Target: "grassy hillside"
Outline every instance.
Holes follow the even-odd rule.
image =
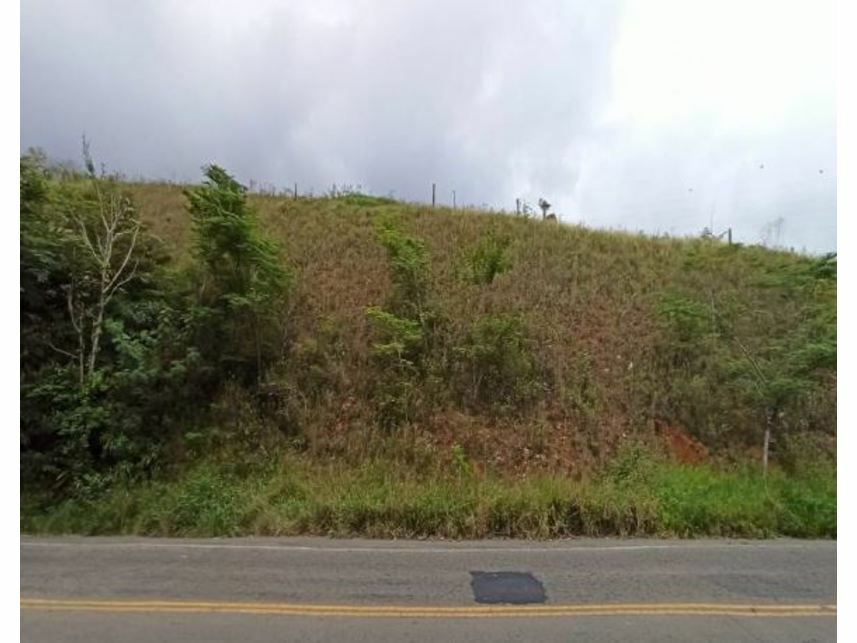
[[[756,350],[774,334],[799,325],[812,303],[776,283],[776,276],[812,266],[812,260],[795,254],[701,240],[656,238],[553,224],[505,215],[348,198],[295,199],[252,196],[266,230],[282,245],[286,259],[296,268],[296,288],[290,311],[289,343],[292,355],[305,368],[331,371],[317,375],[335,381],[332,393],[300,423],[312,447],[360,449],[367,444],[365,432],[374,423],[363,393],[377,373],[370,365],[373,331],[365,309],[384,303],[392,289],[385,250],[378,241],[373,222],[392,216],[409,235],[425,241],[430,259],[431,291],[447,322],[449,344],[458,344],[475,322],[488,315],[519,314],[540,370],[540,390],[535,402],[520,413],[495,415],[438,401],[419,423],[433,442],[460,443],[473,458],[515,467],[573,468],[587,465],[629,434],[652,431],[657,421],[678,425],[712,449],[761,447],[763,420],[724,382],[706,380],[706,372],[694,373],[702,382],[683,382],[662,363],[675,342],[660,311],[666,297],[681,297],[707,305],[713,300],[726,311],[753,309],[758,313],[738,322],[744,343]],[[180,187],[138,184],[130,188],[153,232],[167,242],[178,262],[187,259],[190,247],[190,227]],[[464,278],[469,251],[491,235],[508,240],[508,269],[488,284],[474,284]],[[831,435],[835,430],[835,391],[832,379],[799,428]]]
[[[835,261],[702,239],[672,239],[594,230],[495,213],[432,208],[353,194],[326,198],[247,197],[263,235],[274,242],[290,277],[288,293],[271,314],[255,364],[264,365],[250,380],[235,374],[207,384],[160,435],[159,465],[95,494],[47,493],[41,481],[25,496],[23,526],[28,529],[173,533],[363,533],[371,535],[557,535],[579,533],[763,534],[835,535]],[[155,243],[162,243],[168,280],[190,282],[189,292],[206,287],[195,248],[198,240],[181,186],[124,183],[116,188],[130,196]],[[763,480],[760,462],[766,425],[771,430],[771,474]]]

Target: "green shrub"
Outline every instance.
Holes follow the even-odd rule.
[[[429,285],[430,279],[428,255],[422,242],[401,232],[391,220],[382,220],[376,227],[378,238],[387,251],[394,288],[385,308],[370,307],[365,312],[373,325],[377,339],[372,346],[372,356],[376,366],[376,379],[372,393],[379,423],[386,428],[391,428],[413,420],[417,415],[421,400],[427,396],[425,385],[432,372],[431,354],[439,323],[439,316],[429,303]]]
[[[497,276],[507,271],[511,266],[511,261],[507,253],[510,242],[509,237],[500,237],[492,232],[487,235],[468,252],[464,256],[463,274],[464,278],[474,284],[485,285],[492,283]]]
[[[429,261],[425,245],[422,241],[404,234],[390,219],[380,221],[375,228],[380,242],[387,251],[394,289],[388,305],[392,312],[402,317],[425,323],[428,310],[429,280]]]
[[[704,305],[696,300],[675,295],[666,295],[661,299],[658,310],[665,329],[669,333],[671,346],[677,357],[682,358],[685,363],[692,363],[694,357],[698,355],[703,348],[706,338],[716,330],[712,322],[712,311]]]
[[[395,204],[395,200],[391,198],[369,195],[358,192],[352,192],[336,198],[338,200],[349,205],[360,207],[376,207]]]
[[[544,389],[544,383],[540,375],[523,319],[518,315],[501,314],[481,317],[472,324],[462,343],[454,348],[453,353],[455,361],[454,370],[457,376],[456,389],[465,405],[480,409],[503,413],[521,409],[534,400]]]
[[[376,307],[367,309],[366,314],[373,323],[379,340],[373,344],[372,354],[377,366],[378,378],[375,384],[375,396],[379,422],[385,427],[390,428],[406,422],[414,416],[420,389],[420,383],[425,375],[425,358],[427,349],[424,332],[418,321],[402,318]]]

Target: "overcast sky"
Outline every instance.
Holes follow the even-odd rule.
[[[37,145],[57,159],[78,159],[81,134],[86,133],[97,161],[132,176],[196,181],[203,163],[218,162],[243,180],[324,192],[334,183],[361,185],[364,190],[410,200],[430,200],[431,182],[437,182],[439,201],[475,204],[513,210],[516,196],[534,203],[544,196],[565,222],[676,235],[695,233],[712,224],[716,233],[731,225],[738,241],[775,243],[815,252],[836,250],[835,98],[832,0],[782,1],[740,0],[530,0],[523,2],[440,0],[244,0],[240,2],[205,0],[23,0],[21,6],[21,150]]]

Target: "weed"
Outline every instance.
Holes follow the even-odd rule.
[[[507,251],[511,240],[507,237],[499,237],[491,231],[489,234],[464,255],[462,272],[465,279],[475,284],[484,285],[492,283],[497,276],[507,271],[512,266]]]

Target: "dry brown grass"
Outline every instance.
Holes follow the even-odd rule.
[[[795,255],[701,241],[659,238],[550,224],[505,215],[398,204],[364,207],[329,198],[284,198],[253,195],[264,228],[279,242],[298,279],[290,310],[291,352],[314,352],[321,325],[337,330],[339,345],[335,367],[337,384],[303,406],[302,427],[312,448],[328,449],[354,455],[379,438],[365,394],[370,379],[379,375],[370,368],[371,330],[364,315],[366,307],[383,304],[391,285],[385,252],[376,239],[372,222],[380,216],[398,216],[404,231],[425,241],[431,256],[432,291],[448,323],[451,337],[461,336],[476,318],[485,314],[516,312],[524,315],[539,362],[549,376],[549,389],[524,415],[495,418],[440,404],[418,425],[403,430],[413,448],[428,448],[444,453],[459,443],[475,462],[518,471],[537,469],[574,471],[612,452],[625,435],[651,433],[659,413],[659,400],[669,393],[670,382],[663,381],[656,364],[661,338],[656,308],[666,291],[716,293],[718,297],[735,297],[777,310],[778,323],[789,324],[800,315],[800,302],[783,302],[781,292],[757,288],[761,266],[806,261]],[[179,263],[190,257],[190,223],[180,186],[155,184],[128,185],[152,231],[164,240]],[[510,238],[511,268],[488,285],[473,285],[459,278],[462,253],[490,231]],[[741,423],[739,411],[732,421]]]

